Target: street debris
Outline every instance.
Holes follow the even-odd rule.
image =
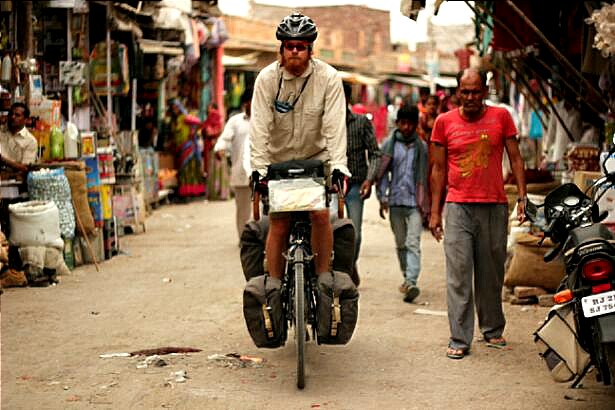
[[[448,315],[449,314],[445,311],[439,311],[427,309],[419,308],[414,311],[414,314],[424,315],[441,316],[447,317]]]
[[[170,283],[172,282],[172,278],[168,277],[163,278],[163,283]]]
[[[100,388],[103,389],[107,389],[115,386],[119,384],[118,382],[111,382],[110,384],[106,385],[101,385]]]
[[[150,355],[152,356],[148,356],[143,360],[136,365],[137,369],[152,367],[162,367],[167,366],[167,362],[158,355]]]
[[[169,379],[166,380],[170,381],[174,381],[176,383],[183,383],[189,378],[187,375],[187,371],[185,370],[179,370],[181,371],[172,372]]]
[[[91,311],[90,314],[93,315],[98,315],[101,313],[97,311]]]
[[[246,355],[241,355],[237,353],[229,353],[227,354],[214,354],[208,356],[208,360],[216,362],[223,367],[239,368],[252,367],[261,367],[264,362],[264,359],[259,357]]]
[[[129,353],[122,352],[118,353],[112,353],[102,354],[98,356],[101,358],[110,358],[127,357],[131,357],[131,354]]]
[[[66,401],[70,402],[74,402],[79,401],[81,400],[80,396],[76,395],[71,395],[66,398]]]
[[[570,395],[565,395],[564,398],[565,400],[578,401],[586,401],[585,399],[577,397],[569,396]]]
[[[202,349],[193,348],[189,347],[159,347],[161,348],[146,349],[130,352],[129,355],[134,356],[138,356],[142,355],[145,356],[160,355],[164,355],[176,353],[186,353],[201,352]]]

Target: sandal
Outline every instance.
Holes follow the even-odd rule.
[[[500,349],[506,346],[507,346],[507,341],[502,337],[496,337],[498,338],[494,338],[486,339],[486,346],[489,347],[496,348]]]
[[[469,354],[469,350],[467,349],[458,349],[450,347],[448,347],[447,350],[446,354],[448,358],[453,359],[461,359],[465,357],[465,356]]]

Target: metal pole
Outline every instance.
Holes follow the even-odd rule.
[[[67,61],[70,62],[72,61],[72,9],[67,9]],[[72,96],[73,92],[73,88],[70,84],[67,89],[68,107],[68,111],[67,116],[68,114],[67,122],[72,122],[73,112],[73,100]]]
[[[608,107],[608,103],[603,98],[601,94],[596,90],[590,82],[585,79],[582,75],[568,60],[543,34],[523,12],[514,4],[512,0],[506,0],[507,4],[516,12],[535,33],[552,52],[561,63],[574,73],[589,90],[601,101]]]
[[[137,79],[133,77],[132,82],[132,91],[131,112],[131,130],[134,131],[136,130],[136,117],[137,95]]]
[[[111,35],[110,31],[111,7],[111,1],[106,4],[107,8],[106,43],[106,54],[107,94],[107,120],[109,131],[109,137],[112,133],[112,119],[113,107],[112,103],[111,80]]]

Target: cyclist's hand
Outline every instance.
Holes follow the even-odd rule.
[[[334,169],[331,175],[331,180],[332,186],[337,188],[338,192],[340,192],[344,194],[346,193],[346,186],[345,182],[347,177],[339,170],[338,169]]]
[[[267,184],[267,180],[262,178],[261,177],[259,172],[257,171],[253,171],[251,177],[251,185],[253,193],[256,192],[260,193],[262,195],[266,195],[268,191]]]

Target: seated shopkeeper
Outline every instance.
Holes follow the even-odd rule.
[[[0,130],[0,166],[4,168],[7,167],[15,171],[26,172],[29,170],[29,165],[33,164],[37,158],[37,140],[25,127],[26,121],[29,117],[30,113],[28,107],[22,103],[14,103],[10,109],[8,119],[8,129]]]

